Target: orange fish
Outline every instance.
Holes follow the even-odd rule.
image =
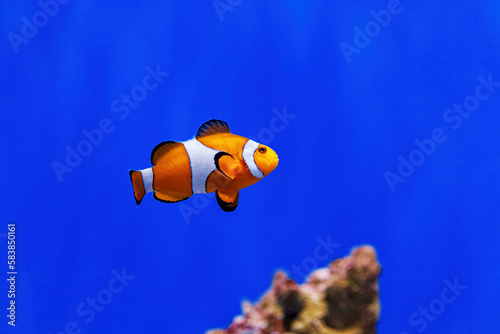
[[[178,202],[187,199],[194,194],[214,192],[219,206],[226,212],[234,211],[238,204],[240,190],[257,182],[274,170],[278,164],[278,156],[272,149],[247,138],[232,134],[227,123],[219,120],[212,120],[202,124],[194,138],[183,142],[168,141],[161,143],[154,148],[151,155],[151,162],[153,167],[138,171],[134,170],[129,171],[133,187],[136,204],[139,205],[146,193],[152,192],[155,199],[168,203]]]

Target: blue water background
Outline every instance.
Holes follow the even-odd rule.
[[[378,333],[495,333],[500,329],[497,319],[500,274],[499,253],[500,87],[479,90],[483,94],[490,93],[468,117],[448,123],[443,119],[448,109],[474,95],[482,77],[500,81],[500,8],[497,1],[402,1],[389,23],[377,30],[371,11],[387,10],[388,1],[232,1],[231,9],[219,15],[212,1],[148,1],[108,2],[74,0],[59,6],[59,11],[26,42],[13,47],[8,33],[21,34],[24,16],[30,21],[41,8],[36,2],[2,1],[0,164],[1,185],[0,236],[0,307],[0,333],[202,333],[210,328],[227,327],[240,310],[241,300],[256,301],[269,286],[276,270],[283,269],[300,282],[305,278],[292,272],[295,267],[308,272],[350,252],[355,245],[373,244],[383,269],[380,278],[381,313]],[[261,182],[241,191],[239,208],[232,214],[221,211],[214,198],[192,198],[180,204],[163,204],[148,196],[136,207],[127,170],[149,168],[151,150],[161,141],[190,139],[202,123],[213,118],[227,121],[233,132],[269,144],[280,156],[279,167]],[[17,223],[17,328],[7,326],[6,237],[8,222]],[[407,177],[391,189],[383,173],[397,173],[401,155],[406,160],[418,148],[414,141],[429,139],[436,128],[447,138]],[[98,128],[103,121],[110,130],[74,168],[58,177],[53,163],[66,164],[67,148],[74,149],[86,138],[82,131]],[[138,93],[149,68],[170,73],[126,115],[111,105],[124,94]],[[124,271],[132,278],[120,292],[108,294],[115,273]],[[446,281],[465,286],[451,303],[442,303]],[[91,319],[87,299],[99,297],[108,303]],[[329,239],[336,245],[326,257],[317,258],[316,249]],[[370,41],[355,41],[356,27],[363,30],[372,29]],[[425,320],[418,309],[431,306],[440,313]],[[347,58],[340,45],[357,45],[361,47]],[[275,117],[285,111],[292,116],[284,122]]]

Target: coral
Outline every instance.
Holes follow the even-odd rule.
[[[242,306],[244,314],[237,317],[227,330],[212,330],[206,334],[269,334],[286,333],[309,334],[376,334],[376,325],[379,315],[378,284],[377,280],[380,272],[380,266],[377,261],[374,249],[369,246],[363,246],[353,250],[350,256],[333,261],[328,268],[319,269],[313,272],[305,284],[299,285],[289,278],[282,272],[276,272],[271,288],[255,306],[245,301]]]

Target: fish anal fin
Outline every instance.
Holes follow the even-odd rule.
[[[225,122],[220,120],[211,119],[213,120],[208,121],[204,123],[200,126],[196,135],[197,139],[215,134],[220,133],[230,133],[229,125]]]
[[[222,210],[226,212],[230,212],[235,210],[238,205],[239,199],[239,193],[238,189],[234,188],[226,188],[224,189],[217,189],[215,192],[215,197],[216,195],[217,202]]]
[[[237,177],[243,170],[243,166],[228,153],[224,152],[220,152],[216,154],[214,159],[217,170],[229,179],[233,179]]]
[[[156,164],[160,158],[164,156],[166,153],[182,144],[182,143],[177,142],[173,141],[167,141],[159,144],[154,148],[151,154],[151,161],[152,165],[156,165]]]
[[[171,194],[167,194],[163,192],[157,191],[156,190],[153,194],[154,198],[159,201],[167,203],[174,203],[182,201],[188,199],[189,197],[176,196]]]

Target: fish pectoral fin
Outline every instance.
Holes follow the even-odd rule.
[[[243,166],[237,161],[228,153],[224,152],[218,152],[214,158],[216,167],[218,171],[231,180],[238,176],[243,170]]]
[[[217,189],[215,192],[217,202],[222,210],[226,212],[230,212],[235,210],[238,205],[239,199],[239,193],[238,189],[232,188],[225,188],[223,189]]]

